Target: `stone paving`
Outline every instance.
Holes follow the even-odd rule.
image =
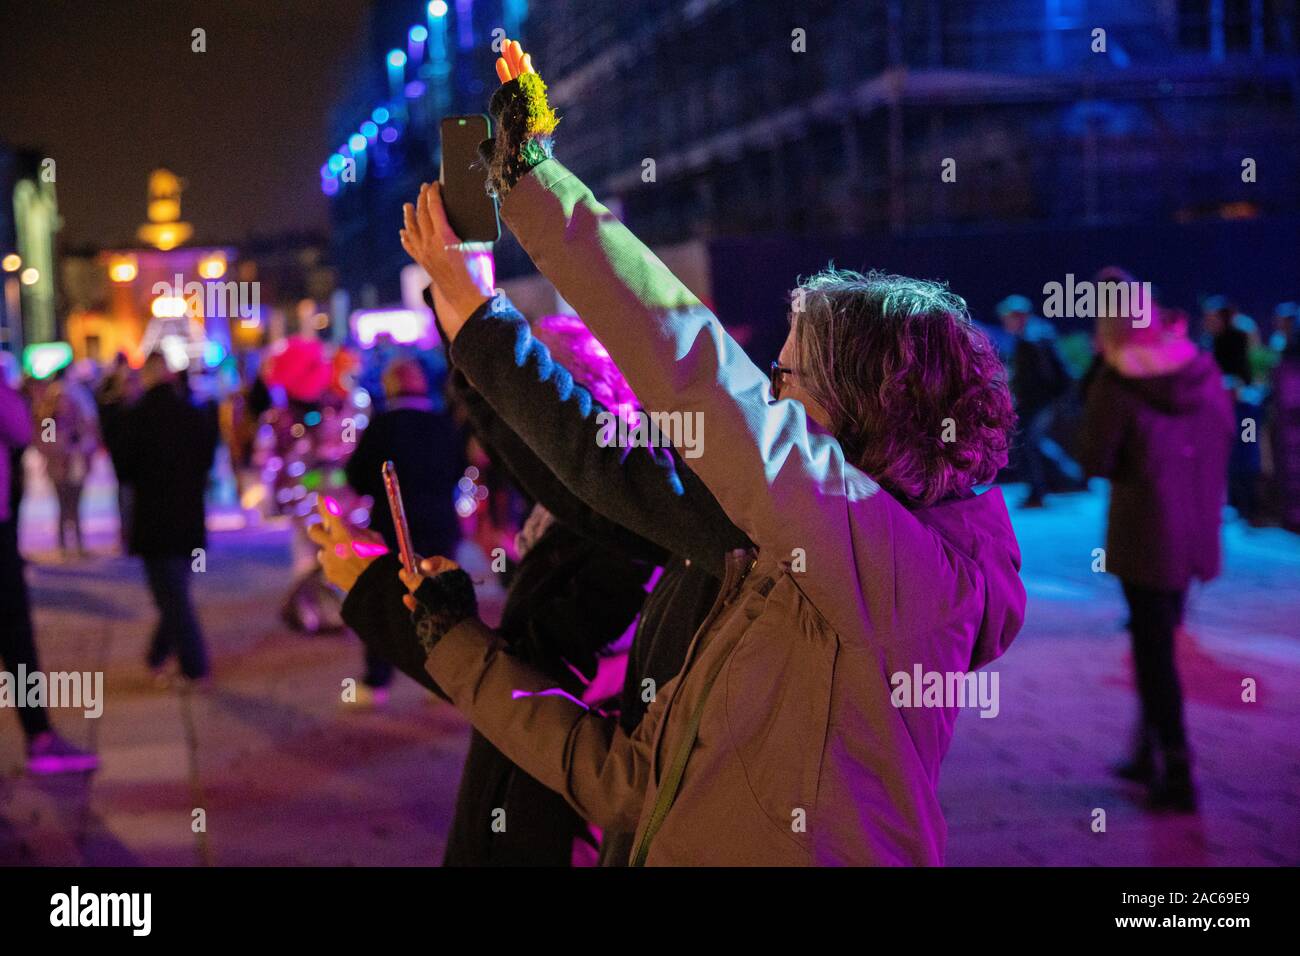
[[[360,647],[348,636],[307,638],[290,633],[276,618],[277,607],[289,581],[288,532],[280,526],[239,527],[218,515],[204,573],[195,592],[216,665],[213,688],[190,696],[153,688],[141,662],[154,614],[137,563],[114,555],[110,487],[100,484],[89,492],[91,559],[63,565],[53,553],[51,503],[38,486],[25,506],[23,527],[44,670],[104,670],[107,704],[100,720],[58,710],[55,723],[68,738],[102,756],[98,773],[33,780],[23,774],[21,738],[14,715],[0,712],[0,864],[183,865],[426,865],[440,860],[468,734],[457,712],[403,678],[383,712],[355,713],[340,706],[341,681],[360,675]],[[943,771],[942,797],[949,821],[949,865],[1300,865],[1300,539],[1282,531],[1227,527],[1225,576],[1192,595],[1180,653],[1203,806],[1196,817],[1156,817],[1141,811],[1134,792],[1108,777],[1106,767],[1126,745],[1135,705],[1118,582],[1091,571],[1092,549],[1100,544],[1104,497],[1097,492],[1051,498],[1048,510],[1015,513],[1031,606],[1024,632],[999,664],[1000,712],[994,720],[964,712]],[[1258,703],[1241,702],[1242,679],[1258,683]],[[206,833],[193,832],[194,808],[206,813]],[[1106,832],[1091,829],[1097,809],[1105,810]]]

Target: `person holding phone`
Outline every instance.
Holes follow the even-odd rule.
[[[601,520],[556,491],[556,480],[460,373],[453,371],[448,386],[453,401],[463,404],[470,427],[498,469],[508,472],[524,492],[538,501],[516,542],[518,557],[497,631],[513,657],[546,676],[553,688],[578,700],[596,674],[598,653],[625,632],[643,605],[650,571],[663,557],[653,546],[600,528]],[[584,820],[557,793],[535,780],[477,732],[471,735],[443,861],[446,866],[568,865],[593,858],[593,839]],[[396,577],[400,559],[393,553],[371,560],[370,549],[357,540],[339,550],[314,530],[325,572],[338,584],[349,568],[361,568],[342,609],[343,618],[366,643],[368,655],[390,661],[435,693],[441,693],[423,667],[423,659],[393,640],[392,611],[400,611],[396,631],[410,627],[400,602],[404,589]],[[575,387],[601,395],[608,401],[635,401],[619,373],[582,324],[565,316],[539,321],[540,333],[568,359],[577,377]],[[324,517],[338,523],[338,516],[326,506]],[[412,481],[402,472],[402,489],[410,489]],[[415,516],[408,502],[403,510]],[[472,586],[463,597],[472,600]]]
[[[660,690],[635,732],[547,690],[545,678],[502,653],[500,640],[478,620],[462,572],[439,559],[402,578],[413,620],[405,639],[418,642],[428,672],[485,736],[598,825],[634,828],[633,865],[940,864],[947,832],[937,798],[938,771],[957,717],[955,702],[902,700],[894,691],[898,674],[962,675],[999,657],[1021,627],[1025,604],[1018,549],[999,490],[975,493],[1004,464],[1014,419],[1003,368],[959,298],[934,283],[899,276],[826,272],[802,284],[789,337],[770,376],[757,368],[699,300],[552,155],[544,85],[515,43],[497,67],[504,86],[492,99],[497,128],[488,168],[506,221],[529,256],[598,335],[650,412],[702,414],[707,438],[692,468],[755,547],[729,553],[718,601],[693,639],[681,672]],[[404,244],[428,254],[432,275],[461,327],[490,302],[470,290],[436,185],[407,214]],[[347,531],[332,523],[325,532],[341,544]]]
[[[398,542],[381,475],[382,463],[391,459],[406,482],[405,493],[413,549],[422,554],[452,554],[459,538],[459,525],[454,506],[454,488],[463,471],[462,440],[448,415],[434,408],[424,370],[415,358],[398,358],[387,365],[382,376],[385,410],[377,414],[361,436],[345,468],[348,485],[358,493],[373,498],[370,527],[390,550],[397,550]],[[367,649],[363,681],[358,685],[356,704],[362,707],[383,706],[387,701],[394,670],[392,664]]]

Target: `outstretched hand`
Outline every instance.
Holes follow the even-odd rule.
[[[429,275],[432,281],[437,320],[450,341],[454,340],[460,329],[477,308],[494,295],[494,261],[490,243],[462,243],[449,224],[441,196],[440,183],[422,185],[416,204],[407,203],[403,205],[404,227],[399,234],[403,248]]]
[[[531,55],[524,52],[519,42],[506,39],[503,44],[500,57],[496,60],[496,72],[503,85],[525,73],[536,73],[531,60]]]

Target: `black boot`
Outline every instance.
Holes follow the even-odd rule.
[[[1156,775],[1153,736],[1147,728],[1140,726],[1135,732],[1132,756],[1125,761],[1112,766],[1112,773],[1121,779],[1136,783],[1149,784]]]
[[[1164,751],[1161,771],[1151,782],[1148,797],[1148,806],[1151,810],[1184,813],[1195,813],[1197,808],[1197,793],[1192,779],[1190,754],[1185,747]]]

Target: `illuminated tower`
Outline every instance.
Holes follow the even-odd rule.
[[[177,247],[189,239],[193,231],[192,226],[180,220],[181,196],[184,185],[181,179],[164,167],[153,171],[150,176],[148,193],[149,197],[147,214],[149,221],[138,229],[137,236],[140,240],[162,251],[167,251]]]

